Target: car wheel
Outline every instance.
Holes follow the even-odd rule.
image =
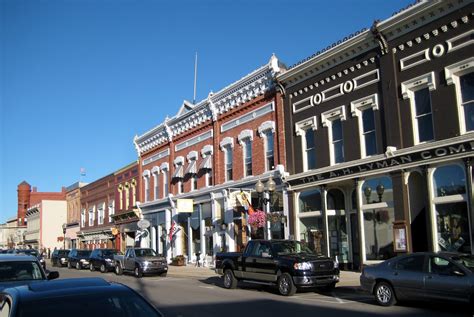
[[[71,269],[72,267],[71,263],[69,261],[67,265],[68,269]]]
[[[395,304],[397,300],[396,299],[394,291],[392,287],[389,283],[385,282],[380,282],[376,284],[374,291],[375,298],[378,303],[379,304],[383,306],[391,306]]]
[[[162,272],[164,273],[160,273],[159,276],[162,277],[166,277],[167,276],[167,272]]]
[[[89,267],[89,268],[92,273],[95,269],[94,265],[91,263],[90,262]]]
[[[106,268],[104,264],[101,264],[100,268],[100,272],[103,273],[107,272],[106,271]]]
[[[234,275],[232,270],[230,269],[226,269],[224,272],[224,287],[228,289],[235,289],[237,286],[237,282],[238,282]]]
[[[141,269],[137,266],[134,271],[134,274],[136,278],[141,278],[143,275],[143,273]]]
[[[123,274],[123,270],[120,263],[117,263],[115,267],[115,274],[117,275],[121,275]]]
[[[82,269],[81,266],[80,262],[77,262],[76,264],[76,268],[77,270],[81,270]]]
[[[296,287],[293,282],[291,275],[287,273],[283,273],[279,278],[277,283],[280,294],[284,296],[291,296],[295,294],[296,292]]]

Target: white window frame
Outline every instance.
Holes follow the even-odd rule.
[[[374,94],[351,102],[351,111],[352,117],[358,117],[358,124],[360,144],[360,154],[361,158],[366,158],[372,155],[367,155],[366,151],[366,147],[365,140],[363,119],[362,112],[370,108],[374,111],[374,124],[375,122],[375,111],[379,109],[379,101],[378,94]],[[376,144],[377,142],[377,130],[375,126],[375,132]],[[376,151],[377,154],[377,148]]]
[[[242,131],[241,131],[238,136],[238,141],[240,145],[242,148],[242,159],[243,173],[244,177],[247,177],[252,176],[253,172],[253,164],[252,155],[250,159],[250,163],[252,167],[252,174],[248,175],[247,176],[246,161],[247,142],[248,140],[248,146],[250,146],[250,150],[252,151],[253,134],[252,130],[247,129]]]
[[[232,165],[232,180],[229,180],[227,174],[227,166],[230,162],[227,162],[227,155],[229,150],[233,150],[234,146],[234,142],[233,138],[229,137],[225,137],[220,143],[220,148],[222,149],[220,150],[224,152],[224,170],[225,182],[229,182],[233,180],[235,178],[232,159],[231,161]],[[233,153],[232,151],[232,155],[233,157]]]
[[[111,199],[108,203],[108,209],[109,223],[112,223],[113,221],[112,217],[115,213],[115,200]]]
[[[142,175],[143,180],[144,192],[144,201],[146,202],[150,201],[150,191],[149,193],[150,186],[150,176],[151,174],[149,170],[145,170]]]
[[[312,131],[316,131],[317,129],[317,116],[314,116],[307,119],[295,123],[295,132],[297,136],[301,137],[301,152],[303,160],[303,172],[307,171],[309,170],[308,165],[308,160],[306,144],[306,134],[307,130],[311,129]],[[315,146],[316,148],[316,143]]]
[[[460,77],[467,74],[474,72],[474,57],[472,57],[456,63],[445,67],[445,77],[448,85],[454,85],[455,87],[457,103],[459,124],[460,128],[460,133],[463,134],[469,133],[473,133],[474,131],[466,131],[465,120],[465,113],[464,108],[462,104],[462,98],[460,81]]]
[[[154,166],[151,171],[151,172],[153,176],[153,196],[154,200],[160,199],[159,198],[159,168],[158,166]]]
[[[160,167],[161,173],[163,174],[162,181],[162,185],[163,196],[164,198],[168,196],[169,194],[169,164],[165,162],[166,163],[162,163]]]
[[[213,147],[210,145],[205,145],[201,151],[201,155],[204,160],[207,156],[212,156],[213,154]],[[208,170],[206,170],[205,179],[205,186],[208,187],[213,186],[209,181],[212,176],[212,169]],[[212,161],[212,158],[211,159]]]
[[[98,225],[100,225],[104,224],[105,216],[105,203],[101,203],[97,209],[98,219]]]
[[[275,156],[276,158],[275,147],[275,139],[274,135],[276,130],[275,127],[275,122],[273,121],[266,121],[261,124],[258,128],[258,133],[261,138],[263,138],[264,148],[264,153],[265,171],[270,171],[268,164],[267,152],[268,142],[267,138],[270,133],[273,139],[273,156],[274,166],[276,169],[276,163]]]
[[[129,182],[125,182],[124,186],[125,192],[125,210],[128,210],[130,206],[130,184]],[[149,178],[148,176],[148,180],[149,182]]]
[[[132,193],[132,206],[133,208],[136,204],[137,188],[137,183],[136,179],[132,179],[130,185],[131,185]]]
[[[89,223],[88,221],[89,227],[94,226],[95,216],[95,206],[94,206],[90,208],[89,209],[88,213],[89,219]]]
[[[337,120],[341,120],[341,126],[342,122],[346,120],[346,113],[345,108],[347,108],[343,105],[341,106],[325,112],[321,114],[322,127],[328,127],[328,137],[329,147],[330,161],[330,165],[340,164],[342,162],[336,163],[335,161],[335,157],[333,140],[332,125],[333,121]],[[343,152],[344,162],[346,161],[345,153]],[[344,142],[344,136],[342,140],[343,144],[343,151],[344,151]],[[343,130],[342,132],[344,132],[344,128]]]
[[[402,95],[403,99],[409,99],[411,115],[413,135],[413,140],[415,145],[430,142],[430,141],[419,142],[418,122],[416,118],[415,92],[424,88],[428,88],[430,92],[436,89],[436,86],[434,72],[429,73],[425,74],[409,80],[402,83],[401,86]],[[433,114],[432,102],[431,104],[431,110],[432,120],[434,113]],[[435,133],[434,124],[432,121],[433,128],[433,132]],[[431,93],[430,95],[430,102],[431,100]],[[435,137],[435,135],[432,136]]]
[[[81,228],[85,227],[86,223],[86,210],[84,207],[81,212]]]

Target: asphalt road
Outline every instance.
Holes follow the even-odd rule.
[[[221,279],[217,277],[205,278],[190,278],[169,276],[164,278],[151,276],[138,279],[130,275],[117,276],[113,273],[103,274],[86,270],[78,271],[74,269],[60,268],[53,268],[59,271],[60,278],[101,277],[107,280],[123,283],[136,290],[143,295],[167,317],[210,316],[242,317],[263,316],[282,317],[311,316],[335,317],[340,316],[474,316],[469,313],[469,307],[454,304],[436,303],[405,303],[391,307],[382,307],[377,305],[372,296],[342,288],[337,288],[333,293],[321,293],[313,291],[298,292],[295,296],[285,297],[278,295],[276,290],[270,287],[239,283],[238,289],[228,290],[223,288]]]

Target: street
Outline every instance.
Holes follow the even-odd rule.
[[[473,316],[469,312],[468,307],[454,304],[436,303],[404,303],[391,307],[382,307],[377,305],[373,297],[350,288],[340,287],[331,293],[321,293],[308,290],[298,292],[295,296],[285,297],[278,295],[276,290],[271,287],[242,283],[234,290],[223,289],[221,280],[218,276],[200,278],[191,276],[187,277],[170,272],[166,278],[151,276],[138,279],[130,275],[117,276],[113,272],[104,274],[87,270],[78,271],[74,269],[48,267],[48,269],[59,270],[60,278],[101,277],[107,280],[125,284],[142,294],[166,316],[170,317],[207,316],[239,316],[342,316],[346,315],[355,316],[419,316],[423,315],[438,316]]]

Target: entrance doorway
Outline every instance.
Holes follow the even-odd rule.
[[[409,197],[410,217],[411,236],[413,252],[420,252],[429,251],[429,245],[427,225],[429,223],[429,218],[427,204],[427,187],[425,178],[418,172],[412,172],[409,177],[408,184]]]

